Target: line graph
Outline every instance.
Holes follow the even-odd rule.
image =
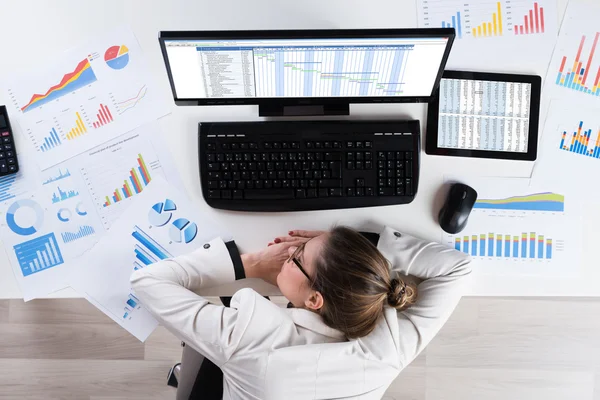
[[[43,105],[80,88],[88,85],[96,81],[97,79],[95,74],[91,67],[89,60],[86,58],[79,63],[73,72],[65,74],[58,84],[51,87],[43,94],[34,94],[28,103],[21,107],[21,111],[26,112]]]
[[[147,85],[143,85],[139,90],[135,96],[123,101],[115,102],[115,105],[117,109],[118,115],[121,115],[130,110],[136,107],[141,100],[146,96],[147,92]]]

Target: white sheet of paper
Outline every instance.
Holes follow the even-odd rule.
[[[596,107],[600,106],[600,30],[597,25],[600,18],[600,5],[591,2],[575,1],[570,1],[565,14],[558,39],[547,74],[544,91],[544,95],[552,99],[559,99],[583,102]]]
[[[179,176],[164,142],[161,137],[157,121],[143,126],[65,162],[41,172],[36,167],[33,159],[26,154],[20,154],[22,171],[15,177],[0,178],[0,234],[20,288],[26,301],[45,295],[68,286],[68,279],[73,261],[77,265],[76,258],[93,247],[115,219],[119,217],[138,190],[143,191],[146,186],[142,172],[146,173],[149,180],[159,177],[167,179],[177,187],[182,187]],[[57,258],[54,263],[46,262],[42,253],[43,267],[35,252],[25,256],[22,251],[23,246],[40,246],[43,251],[48,240],[55,246],[62,262]],[[39,264],[34,273],[28,265],[37,259]],[[11,206],[15,217],[15,222],[7,220]],[[132,196],[125,198],[125,181]],[[116,202],[112,198],[117,191],[121,199]],[[14,223],[27,229],[22,231],[14,227]],[[111,203],[105,207],[107,195]],[[22,199],[29,199],[21,204]]]
[[[554,182],[558,181],[571,192],[581,196],[588,194],[600,195],[600,188],[590,178],[590,174],[600,170],[600,144],[598,140],[600,136],[600,115],[598,106],[592,107],[587,102],[583,104],[562,100],[560,101],[552,101],[545,124],[539,155],[533,170],[532,179],[534,183]]]
[[[10,100],[9,110],[19,124],[26,139],[36,153],[36,160],[42,169],[46,169],[119,136],[143,124],[161,117],[170,112],[166,102],[156,91],[137,40],[129,28],[121,28],[77,48],[59,55],[56,62],[42,71],[33,71],[20,77],[12,77],[6,80],[7,93]]]
[[[108,233],[90,252],[80,259],[80,265],[73,275],[71,286],[83,295],[116,322],[143,342],[157,326],[156,321],[139,303],[130,286],[130,277],[135,268],[141,268],[166,258],[174,257],[193,251],[206,242],[218,236],[230,241],[231,235],[226,232],[214,221],[198,212],[196,207],[180,192],[160,178],[155,178],[143,193],[137,196],[110,229]]]
[[[447,183],[458,182],[468,184],[478,192],[478,198],[464,231],[454,235],[441,231],[442,243],[471,255],[473,259],[474,273],[483,275],[512,276],[536,275],[546,277],[575,276],[580,275],[581,235],[581,217],[580,206],[576,196],[568,195],[558,185],[529,186],[529,179],[475,177],[469,178],[448,177],[444,178]]]
[[[474,2],[455,0],[417,0],[418,26],[424,28],[455,27],[456,37],[447,67],[451,69],[485,70],[490,71],[494,65],[516,66],[515,72],[523,71],[538,72],[545,71],[555,43],[558,32],[558,13],[556,0],[539,0],[535,1],[513,0],[486,0]]]

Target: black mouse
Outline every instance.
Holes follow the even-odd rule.
[[[447,233],[454,234],[461,232],[465,227],[471,212],[477,199],[477,193],[474,189],[467,185],[458,183],[452,185],[445,203],[439,214],[439,222],[442,229]]]

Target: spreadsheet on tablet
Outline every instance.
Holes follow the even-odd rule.
[[[462,79],[449,79],[443,78],[440,84],[438,130],[438,147],[443,148],[527,153],[528,149],[532,86],[530,83],[493,81]]]

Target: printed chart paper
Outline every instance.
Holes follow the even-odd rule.
[[[474,273],[485,275],[519,276],[532,275],[547,277],[578,275],[581,238],[581,217],[579,203],[574,196],[566,196],[562,190],[555,190],[552,186],[530,187],[528,179],[492,178],[469,178],[457,180],[475,188],[478,192],[478,199],[470,216],[465,231],[455,235],[442,232],[442,243],[471,255],[474,260]],[[446,182],[455,182],[454,178],[446,176]]]
[[[514,60],[522,69],[524,64],[530,69],[534,65],[541,71],[546,69],[558,32],[558,15],[556,0],[486,0],[480,1],[438,0],[417,0],[418,26],[422,28],[456,28],[456,38],[448,64],[449,68],[478,68],[489,71],[489,66],[497,62],[506,64],[506,60]]]
[[[600,16],[600,6],[589,2],[570,1],[567,9],[546,78],[545,91],[553,99],[581,101],[596,107],[600,106],[600,27],[598,23]]]
[[[82,294],[103,312],[143,342],[157,326],[157,322],[140,304],[130,285],[130,277],[133,271],[165,259],[178,256],[193,251],[206,242],[219,236],[228,241],[232,236],[222,230],[217,223],[198,212],[196,207],[186,197],[160,178],[156,178],[141,195],[136,198],[111,227],[110,235],[106,235],[81,261],[82,267],[77,270],[71,286]]]
[[[38,297],[43,296],[67,286],[73,265],[79,265],[77,258],[93,247],[115,219],[119,217],[128,203],[140,193],[154,178],[159,177],[172,181],[176,186],[181,187],[178,175],[155,122],[139,128],[63,163],[40,172],[29,155],[22,154],[21,171],[15,176],[0,178],[0,234],[17,280],[26,301]]]
[[[7,80],[7,94],[12,107],[12,113],[21,127],[24,135],[36,153],[35,158],[43,170],[106,142],[143,124],[164,116],[169,110],[164,100],[156,92],[145,64],[141,48],[132,32],[123,28],[71,51],[58,55],[55,62],[21,77]]]

